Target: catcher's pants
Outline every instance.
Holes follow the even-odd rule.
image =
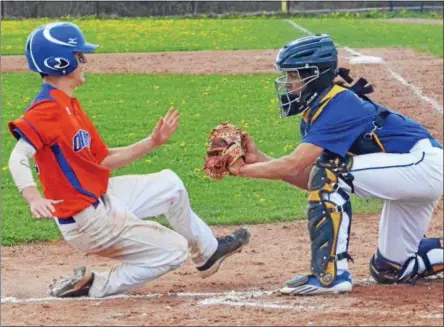
[[[426,233],[435,207],[443,193],[443,150],[437,146],[433,147],[429,139],[424,139],[417,142],[410,152],[405,154],[379,153],[355,156],[351,173],[354,177],[353,183],[355,191],[358,197],[384,199],[384,206],[380,222],[378,247],[381,253],[385,258],[402,264],[410,257],[414,256],[418,249],[419,243]],[[347,236],[348,219],[343,221],[347,226],[341,226],[338,243],[339,247],[344,244]],[[341,180],[341,186],[346,190],[350,188]]]
[[[109,271],[95,273],[95,279],[90,291],[91,297],[102,297],[122,292],[154,279],[181,265],[187,258],[190,249],[195,265],[201,265],[216,251],[218,243],[211,230],[191,209],[187,192],[180,178],[171,170],[164,170],[158,173],[145,175],[130,175],[111,178],[107,194],[101,197],[100,203],[96,208],[92,205],[73,217],[76,222],[71,224],[61,224],[56,220],[65,240],[76,249],[121,261],[122,262]],[[158,216],[164,214],[174,231],[152,221],[142,220],[142,218]]]

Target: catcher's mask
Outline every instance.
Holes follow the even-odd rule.
[[[337,74],[337,51],[331,39],[327,34],[319,35],[302,38],[294,41],[281,48],[276,58],[276,69],[284,74],[275,80],[275,86],[278,97],[281,114],[282,118],[298,114],[306,110],[317,99],[321,92],[333,84],[333,80]]]

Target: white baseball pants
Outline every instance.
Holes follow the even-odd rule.
[[[394,154],[380,153],[354,157],[353,167],[351,172],[355,178],[353,182],[356,195],[365,198],[377,198],[385,200],[380,222],[378,247],[382,255],[388,259],[402,264],[410,257],[415,255],[418,249],[419,243],[426,233],[435,207],[443,193],[443,150],[432,146],[428,139],[423,139],[416,143],[408,154]]]
[[[384,206],[380,221],[378,247],[382,255],[388,259],[402,264],[409,258],[416,254],[420,242],[428,229],[434,209],[443,193],[443,150],[432,146],[428,139],[424,139],[417,142],[410,152],[405,154],[379,153],[355,156],[351,173],[354,177],[353,184],[355,192],[359,197],[384,199]],[[344,250],[348,236],[349,219],[347,215],[341,224],[338,241],[338,253]],[[345,258],[337,267],[341,270],[348,270]],[[340,205],[343,200],[336,192],[331,195]],[[349,186],[340,180],[340,185],[344,190],[349,191]]]
[[[90,206],[74,216],[75,224],[58,224],[64,238],[71,246],[82,251],[122,261],[109,271],[95,273],[95,279],[90,291],[91,297],[102,297],[123,292],[141,285],[179,267],[187,258],[190,250],[195,264],[200,265],[206,262],[217,249],[218,243],[211,230],[191,209],[187,192],[184,185],[178,176],[170,170],[164,170],[156,174],[122,176],[111,178],[107,194],[102,197],[98,207]],[[164,214],[174,231],[155,222],[144,220],[142,218],[158,216]]]

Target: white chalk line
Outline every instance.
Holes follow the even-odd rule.
[[[264,297],[265,296],[260,296],[237,294],[239,295],[230,295],[214,298],[208,298],[200,301],[199,305],[205,306],[214,305],[224,305],[240,307],[257,307],[269,309],[286,309],[297,310],[301,312],[316,311],[321,310],[328,309],[328,306],[321,305],[318,303],[313,301],[307,297],[303,298],[299,297],[298,301],[296,301],[298,305],[281,304],[275,301],[273,302],[265,302],[258,298]],[[278,290],[267,293],[267,295],[279,294]],[[258,300],[255,303],[250,300],[254,298]],[[296,299],[296,297],[290,296],[291,298]],[[287,295],[286,299],[290,298]]]
[[[348,47],[344,47],[343,49],[352,54],[356,56],[362,56],[364,55]]]
[[[231,300],[223,298],[209,298],[199,302],[199,304],[204,306],[213,305],[224,305],[246,307],[256,307],[272,309],[293,309],[294,307],[289,305],[285,305],[274,303],[261,303],[257,302],[239,301]]]
[[[292,25],[292,26],[301,31],[309,35],[313,36],[315,34],[313,33],[307,29],[306,29],[303,27],[297,24],[293,21],[289,19],[286,19],[286,21]]]
[[[409,87],[415,95],[424,101],[428,103],[437,111],[442,115],[443,113],[443,109],[438,102],[433,99],[428,97],[418,88],[414,85],[408,82],[400,75],[391,69],[391,68],[387,67],[392,76],[404,85]]]
[[[87,297],[67,298],[48,297],[40,298],[31,298],[1,297],[1,303],[36,303],[43,302],[66,301],[99,301],[121,299],[146,299],[159,298],[164,296],[179,297],[219,297],[223,296],[227,297],[248,298],[252,298],[268,296],[277,291],[245,291],[241,292],[232,291],[228,292],[202,293],[155,293],[138,295],[124,294],[114,295],[102,298]]]
[[[280,304],[276,302],[266,302],[260,299],[275,295],[279,295],[279,289],[268,291],[237,291],[221,292],[171,293],[155,293],[139,295],[122,294],[101,298],[82,297],[76,298],[57,298],[53,297],[37,298],[32,298],[24,299],[12,297],[5,297],[1,298],[1,304],[20,304],[39,303],[63,301],[94,301],[98,302],[110,300],[123,299],[156,299],[162,297],[179,297],[186,298],[203,297],[205,298],[197,303],[202,306],[215,305],[225,305],[241,307],[257,307],[267,309],[287,309],[296,310],[300,312],[317,311],[321,310],[328,311],[329,307],[315,302],[309,297],[298,297],[297,305]],[[376,282],[370,278],[356,280],[352,285],[362,285],[360,286],[376,285]],[[426,279],[443,279],[444,275],[440,274],[436,276],[432,276]],[[254,299],[261,302],[253,302]]]
[[[386,61],[383,60],[382,63],[384,63],[387,69],[393,78],[400,82],[402,85],[406,86],[411,89],[414,94],[420,99],[425,102],[429,104],[437,111],[442,115],[443,113],[443,107],[435,100],[425,95],[422,90],[417,87],[408,81],[389,67]],[[286,21],[294,27],[299,30],[309,35],[314,35],[312,32],[297,24],[293,21],[288,19]],[[364,55],[348,47],[344,47],[343,49],[348,52],[355,56],[364,57]]]
[[[318,301],[313,301],[313,297],[299,297],[289,296],[295,299],[297,298],[296,305],[281,304],[276,302],[256,302],[248,301],[249,298],[255,298],[254,294],[246,294],[236,293],[238,294],[218,297],[216,298],[208,298],[200,301],[199,304],[204,306],[215,305],[224,305],[240,307],[258,307],[268,309],[280,309],[295,310],[299,312],[338,312],[337,307],[319,303]],[[356,281],[353,285],[367,286],[378,284],[371,278],[364,278]],[[268,295],[279,294],[278,290],[267,293],[265,292],[255,297],[264,297]],[[426,278],[428,280],[441,279],[444,277],[442,273],[437,275]],[[348,312],[347,308],[344,312]],[[393,314],[389,312],[386,314]],[[287,300],[290,297],[286,297]]]
[[[166,296],[177,297],[190,297],[223,298],[227,300],[235,300],[251,298],[258,298],[270,296],[274,294],[279,294],[278,289],[274,290],[266,291],[239,291],[217,292],[175,293],[154,293],[137,295],[127,294],[122,294],[114,295],[102,298],[87,297],[67,298],[48,297],[38,298],[29,298],[1,297],[1,304],[16,303],[37,303],[46,302],[69,301],[97,301],[121,299],[154,299]],[[370,279],[360,279],[353,284],[356,285],[368,285],[376,283]]]

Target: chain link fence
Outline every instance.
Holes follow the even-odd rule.
[[[259,13],[270,14],[285,12],[289,13],[317,13],[341,11],[356,11],[379,10],[392,11],[400,9],[406,9],[419,11],[436,10],[442,12],[443,2],[439,1],[429,2],[415,1],[306,1],[175,1],[1,1],[1,17],[6,19],[23,18],[36,18],[41,17],[58,18],[66,16],[76,17],[93,16],[99,18],[134,17],[167,16],[190,16],[232,14],[255,14]]]

